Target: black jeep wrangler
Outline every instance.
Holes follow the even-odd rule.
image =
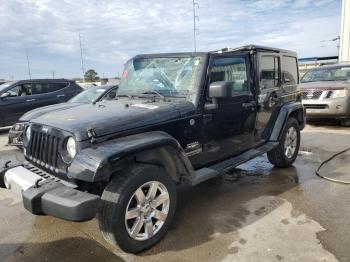
[[[297,56],[294,52],[258,46],[245,46],[237,49],[226,49],[205,53],[184,53],[139,55],[127,61],[116,100],[84,104],[73,109],[66,109],[49,112],[45,109],[42,114],[31,120],[26,128],[24,138],[24,154],[27,162],[17,166],[8,167],[1,173],[3,186],[22,195],[25,208],[35,215],[49,215],[71,221],[85,221],[93,218],[97,215],[103,235],[110,243],[119,245],[124,251],[136,253],[153,246],[166,234],[173,219],[177,200],[177,185],[195,185],[214,177],[257,156],[266,153],[270,162],[279,167],[289,167],[297,157],[300,143],[300,130],[304,128],[305,122],[304,112],[298,87],[299,79]]]

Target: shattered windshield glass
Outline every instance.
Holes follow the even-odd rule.
[[[194,57],[158,57],[136,58],[131,60],[126,64],[119,87],[119,94],[125,93],[136,94],[151,92],[156,92],[164,96],[179,97],[187,98],[190,101],[194,101],[196,94],[199,80],[201,75],[201,71],[203,67],[204,57],[200,56],[196,56]]]

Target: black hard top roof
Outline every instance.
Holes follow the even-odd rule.
[[[297,56],[297,53],[293,51],[271,47],[262,46],[258,45],[246,45],[244,46],[243,46],[235,48],[226,48],[219,50],[213,51],[213,53],[223,53],[227,52],[246,51],[252,51],[269,52],[282,53],[286,53],[295,56]]]
[[[246,45],[241,47],[233,48],[223,48],[223,49],[206,52],[189,52],[169,53],[165,53],[143,54],[137,55],[133,58],[137,58],[158,57],[173,57],[182,56],[186,57],[191,56],[205,56],[211,54],[235,52],[255,51],[266,52],[271,52],[289,54],[289,55],[297,57],[297,53],[293,51],[281,49],[270,47],[255,45]]]

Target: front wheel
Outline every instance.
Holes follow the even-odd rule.
[[[297,156],[299,150],[300,144],[300,131],[299,124],[295,118],[289,118],[283,131],[280,142],[277,148],[273,149],[267,153],[268,159],[271,163],[278,167],[288,167],[293,164]]]
[[[122,176],[115,178],[108,184],[101,197],[102,201],[101,207],[98,216],[101,230],[105,239],[112,244],[118,244],[124,251],[132,253],[137,253],[149,248],[156,244],[166,234],[175,214],[177,196],[175,184],[166,173],[163,168],[151,165],[141,164],[137,164],[124,173]]]

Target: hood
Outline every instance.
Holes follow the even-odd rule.
[[[97,137],[120,132],[128,130],[153,125],[166,121],[173,120],[195,112],[195,106],[191,103],[187,101],[173,102],[146,102],[143,100],[126,100],[105,101],[94,104],[82,104],[73,108],[68,108],[49,112],[34,119],[31,122],[58,128],[74,134],[76,139],[80,141],[88,139],[87,130],[93,129]]]
[[[67,109],[75,107],[81,105],[81,103],[72,103],[68,102],[70,103],[64,103],[56,104],[38,108],[30,111],[24,114],[19,120],[22,121],[29,121],[33,119],[41,116],[47,113],[54,111],[58,111]]]
[[[350,86],[350,82],[346,81],[320,81],[318,82],[310,82],[302,83],[300,84],[301,90],[334,90],[338,89],[349,88]]]

